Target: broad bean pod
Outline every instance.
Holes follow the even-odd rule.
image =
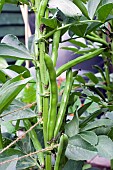
[[[60,138],[60,141],[57,154],[55,163],[54,170],[60,170],[62,169],[61,165],[62,167],[62,161],[64,157],[66,148],[68,144],[68,139],[67,135],[63,134]]]
[[[58,54],[58,50],[60,38],[61,30],[56,31],[53,35],[53,39],[52,50],[52,57],[54,68],[56,65]]]
[[[95,37],[91,35],[86,35],[86,39],[90,40],[94,42],[98,42],[106,46],[110,45],[103,39],[99,37]]]
[[[73,80],[73,74],[71,69],[69,69],[66,74],[66,82],[63,94],[61,101],[60,107],[58,113],[57,117],[56,124],[54,132],[54,138],[56,138],[63,122],[63,121],[65,114],[69,98],[70,93],[72,88]]]
[[[50,103],[48,116],[47,129],[47,140],[49,141],[53,138],[54,128],[55,130],[56,116],[57,110],[58,94],[57,89],[56,76],[56,72],[54,68],[52,60],[48,54],[45,54],[45,63],[49,74],[50,90]]]
[[[79,57],[75,59],[70,61],[59,68],[56,72],[57,77],[61,74],[68,69],[73,67],[78,64],[82,62],[93,58],[97,56],[103,52],[105,48],[101,48],[97,49],[94,51]]]

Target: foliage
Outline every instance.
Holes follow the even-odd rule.
[[[32,42],[32,51],[19,41],[17,37],[13,35],[6,35],[2,40],[0,44],[0,129],[1,127],[0,136],[0,163],[1,169],[9,169],[12,167],[17,170],[22,169],[31,169],[59,170],[61,169],[66,170],[73,169],[71,170],[95,169],[90,165],[86,165],[85,161],[89,160],[97,155],[113,160],[113,118],[112,114],[113,110],[113,76],[110,71],[110,67],[113,67],[113,61],[112,57],[113,51],[112,33],[113,29],[113,0],[81,0],[77,1],[73,0],[58,0],[33,0],[29,1],[25,0],[21,0],[17,1],[13,0],[0,0],[0,12],[5,3],[20,4],[27,4],[34,11],[36,23],[34,40]],[[59,43],[63,43],[62,36],[67,32],[70,39],[64,40],[69,42],[73,45],[61,47],[62,49],[71,51],[75,54],[79,54],[79,57],[70,61],[56,70],[56,64],[58,56]],[[72,67],[84,61],[89,60],[97,56],[97,55],[101,57],[105,66],[101,69],[98,65],[94,66],[97,72],[96,74],[89,72],[81,76],[79,70],[73,71]],[[20,65],[16,65],[9,66],[5,59],[7,58],[15,58],[15,60],[30,61],[33,65],[33,70],[30,68],[26,68]],[[23,135],[21,140],[14,143],[14,146],[8,146],[14,140],[20,130],[27,130],[30,132],[25,136]],[[27,157],[26,154],[49,147],[51,147],[51,151],[41,152]],[[60,86],[56,83],[60,80],[59,76],[66,70],[66,78]],[[51,57],[47,54],[51,54],[48,50],[50,45],[52,46]],[[40,120],[41,118],[41,122],[35,128],[31,128]],[[6,160],[17,158],[13,162],[9,162]],[[58,143],[58,148],[53,149],[52,147]],[[84,39],[84,43],[79,41],[80,37]],[[21,160],[18,158],[22,156],[26,156]],[[3,126],[6,130],[6,132],[3,131]],[[4,160],[8,162],[3,164]],[[9,147],[3,150],[6,146]]]

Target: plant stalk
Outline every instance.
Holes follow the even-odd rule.
[[[0,127],[0,149],[3,149],[3,142],[1,130],[1,125]]]
[[[46,70],[46,67],[44,59],[45,53],[45,41],[40,41],[36,44],[38,48],[38,53],[39,69],[38,75],[40,75],[38,81],[40,81],[40,86],[37,81],[37,84],[38,86],[41,91],[39,91],[40,94],[44,94],[45,96],[43,98],[38,95],[38,93],[37,92],[38,97],[36,98],[40,99],[40,111],[42,112],[43,120],[43,131],[45,147],[47,146],[47,130],[48,114],[48,109],[49,101],[48,97],[46,97],[47,92],[48,94],[48,74]],[[45,16],[46,17],[48,17],[48,11],[46,10],[47,6],[48,0],[42,0],[39,5],[39,8],[37,13],[36,14],[36,28],[35,43],[37,38],[39,41],[39,39],[44,36],[46,31],[44,27],[43,29],[43,24],[41,22],[41,18]],[[51,153],[50,155],[46,155],[45,160],[45,169],[50,170],[51,170]]]

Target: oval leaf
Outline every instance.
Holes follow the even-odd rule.
[[[97,155],[97,149],[94,147],[89,143],[83,139],[82,139],[80,135],[75,135],[77,136],[74,136],[69,139],[69,143],[66,150],[66,157],[67,155],[68,159],[77,160],[87,160],[91,159],[95,156]]]
[[[100,135],[99,137],[99,141],[97,146],[96,147],[98,151],[99,156],[101,156],[109,159],[109,160],[113,159],[113,143],[111,139],[104,135]]]
[[[0,57],[7,58],[11,58],[23,60],[32,60],[33,59],[30,54],[26,53],[26,51],[21,51],[20,49],[10,46],[6,44],[1,43],[0,46]]]
[[[72,17],[80,15],[82,15],[81,11],[80,10],[72,1],[68,0],[64,0],[60,1],[61,0],[57,1],[59,0],[50,0],[49,3],[50,7],[54,7],[59,9],[66,15]]]

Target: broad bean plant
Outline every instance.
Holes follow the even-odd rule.
[[[30,37],[29,46],[29,50],[15,35],[9,34],[2,38],[0,45],[0,170],[13,169],[22,170],[26,169],[33,170],[82,170],[87,169],[94,170],[91,164],[86,162],[98,155],[106,158],[111,161],[111,170],[113,167],[113,85],[113,73],[112,75],[113,60],[113,0],[38,0],[0,0],[0,12],[5,4],[28,5],[29,9],[34,12],[35,18],[35,34]],[[88,72],[81,75],[79,74],[80,70],[73,69],[74,66],[98,56],[102,58],[103,64],[103,68],[99,67],[98,64],[93,66],[97,73]],[[59,45],[65,41],[71,43],[71,45],[62,47],[62,50],[70,51],[75,55],[79,56],[57,68],[58,57],[62,58],[62,56],[58,56]],[[20,61],[28,61],[33,64],[31,68],[27,68],[22,65]],[[16,60],[15,65],[8,65],[7,58],[12,58]],[[59,83],[63,73],[66,79]],[[68,33],[68,38],[64,40],[62,36]],[[81,37],[84,41],[79,41]]]

